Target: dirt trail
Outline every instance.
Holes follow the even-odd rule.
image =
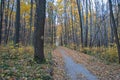
[[[72,80],[97,80],[97,77],[87,70],[84,65],[80,64],[77,64],[71,57],[66,54],[68,54],[65,50],[60,47],[54,51],[54,57],[55,65],[57,65],[57,70],[56,68],[54,69],[59,71],[56,71],[61,73],[53,73],[55,74],[54,79],[57,80],[64,80],[62,79],[67,80],[69,80],[67,79]],[[57,58],[55,58],[56,55]],[[64,75],[64,77],[61,76]],[[67,77],[65,77],[66,74]]]
[[[120,66],[115,64],[108,65],[91,56],[87,55],[83,53],[80,53],[76,51],[63,47],[60,47],[56,48],[53,52],[54,68],[54,76],[53,74],[54,80],[120,80]],[[69,75],[69,79],[68,77]]]
[[[78,64],[70,57],[66,55],[67,53],[65,50],[61,49],[60,48],[60,53],[61,53],[64,59],[65,67],[65,71],[70,78],[72,80],[97,80],[97,77],[88,71],[84,66],[85,65],[79,64]]]

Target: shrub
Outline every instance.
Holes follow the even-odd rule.
[[[102,47],[98,47],[100,48],[96,47],[88,48],[89,47],[81,49],[82,52],[86,54],[94,56],[100,59],[105,61],[106,62],[115,63],[113,62],[118,62],[118,54],[116,46],[115,45],[112,47],[107,47],[109,48]]]

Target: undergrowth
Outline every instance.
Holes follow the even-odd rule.
[[[109,48],[101,47],[97,48],[99,47],[85,48],[84,47],[81,51],[86,54],[94,56],[99,59],[100,59],[106,63],[108,64],[113,63],[118,63],[118,54],[116,46],[112,46],[114,47],[107,47]]]
[[[82,48],[81,46],[77,46],[76,44],[72,43],[66,46],[69,48],[75,50],[80,51],[84,53],[89,55],[94,56],[99,59],[103,61],[107,64],[114,63],[118,63],[118,55],[117,48],[115,44],[111,44],[112,46],[107,47],[107,48],[103,46],[104,47],[93,47],[89,48],[91,47],[86,47]]]
[[[22,46],[18,47],[20,48],[14,48],[14,46],[12,45],[10,45],[6,47],[0,46],[0,80],[52,80],[52,76],[50,74],[51,69],[50,71],[52,65],[50,63],[52,62],[52,58],[50,50],[46,51],[48,50],[45,50],[46,62],[45,62],[42,64],[38,64],[33,60],[34,52],[33,47],[29,46],[26,47]]]

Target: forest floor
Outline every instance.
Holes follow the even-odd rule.
[[[52,68],[50,67],[52,67],[50,63],[52,59],[50,53],[46,52],[45,57],[46,55],[46,61],[40,64],[38,64],[33,60],[34,56],[33,57],[34,53],[33,48],[31,47],[25,47],[15,48],[13,47],[9,48],[11,47],[5,48],[7,47],[1,47],[0,45],[0,80],[52,80],[52,76],[51,76],[50,72]],[[47,50],[45,51],[49,51],[48,49],[49,49],[48,47]]]
[[[118,64],[114,64],[112,63],[108,65],[109,64],[106,64],[102,61],[92,56],[82,53],[76,51],[63,47],[59,47],[54,50],[52,56],[53,54],[54,67],[54,71],[53,76],[54,80],[120,80],[120,66]]]

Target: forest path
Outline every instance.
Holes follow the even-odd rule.
[[[61,64],[62,63],[62,67],[60,67],[61,65],[58,65],[58,68],[55,70],[58,70],[58,72],[63,72],[64,74],[63,75],[67,74],[65,75],[68,76],[69,78],[69,80],[97,80],[97,77],[94,75],[88,70],[87,69],[83,64],[78,64],[75,60],[76,57],[77,58],[79,59],[79,56],[75,57],[75,58],[73,57],[74,55],[73,56],[69,54],[72,53],[77,54],[75,52],[69,49],[62,47],[58,47],[54,52],[54,57],[57,55],[58,56],[55,60],[56,64]],[[65,76],[60,79],[59,77],[55,77],[54,75],[54,79],[57,80],[68,80],[68,78],[66,77]],[[62,70],[62,71],[59,70],[63,69]]]

